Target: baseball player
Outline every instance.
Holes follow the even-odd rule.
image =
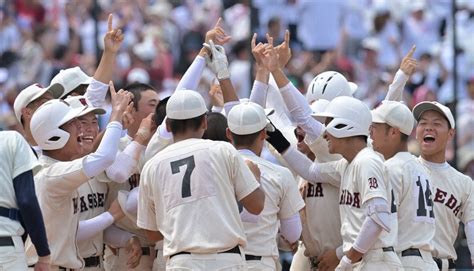
[[[266,135],[266,129],[272,128],[262,107],[252,102],[245,102],[233,107],[228,115],[228,137],[243,157],[255,163],[259,168],[261,172],[260,184],[265,192],[265,202],[263,210],[258,217],[250,215],[245,209],[241,212],[241,216],[247,238],[247,245],[244,249],[248,270],[276,270],[279,265],[278,252],[276,238],[278,231],[278,222],[280,222],[280,233],[290,244],[297,241],[301,234],[301,223],[299,212],[305,205],[299,193],[294,177],[288,169],[269,162],[259,157],[262,151]]]
[[[105,174],[100,174],[99,179],[107,182],[108,190],[108,197],[106,203],[107,208],[117,197],[118,193],[122,190],[128,192],[139,185],[140,176],[140,172],[145,162],[143,154],[154,129],[153,120],[153,114],[159,101],[158,94],[152,86],[140,83],[134,83],[125,87],[133,96],[133,107],[130,115],[134,122],[127,129],[127,135],[120,139],[119,150],[117,156],[123,163],[114,163],[114,166],[107,168]],[[126,247],[116,247],[114,250],[106,249],[105,254],[105,266],[106,270],[125,270],[132,267],[136,270],[151,270],[155,256],[155,243],[147,238],[145,232],[136,226],[136,221],[132,220],[129,215],[114,224],[121,229],[129,232],[136,236],[134,242],[140,244],[140,250],[136,260],[132,263],[128,262],[132,255],[126,251]],[[128,157],[119,158],[122,153],[126,153]],[[143,126],[143,121],[147,122],[146,127]]]
[[[326,129],[324,136],[328,143],[329,153],[340,153],[345,158],[338,161],[318,164],[313,162],[309,171],[315,176],[320,176],[315,181],[328,182],[335,182],[340,181],[340,197],[339,204],[341,223],[341,233],[343,241],[343,256],[336,270],[349,270],[353,268],[357,270],[396,270],[402,268],[400,261],[395,252],[393,246],[396,241],[396,230],[396,214],[393,205],[390,182],[384,177],[384,167],[382,158],[369,147],[367,147],[367,139],[372,118],[369,110],[362,102],[352,97],[343,96],[336,98],[330,102],[325,111],[317,114],[320,117],[325,117]],[[278,136],[270,141],[280,153],[288,157],[285,159],[301,160],[302,154],[294,150],[286,140],[277,132],[270,133],[270,137]]]
[[[81,126],[77,117],[84,113],[83,108],[72,109],[66,102],[59,100],[51,100],[41,106],[35,113],[31,121],[31,129],[35,140],[43,151],[40,161],[42,168],[35,177],[36,183],[36,192],[45,221],[46,231],[51,247],[51,267],[54,271],[59,268],[71,269],[84,267],[84,263],[77,250],[76,240],[87,239],[90,232],[88,227],[81,227],[78,214],[82,204],[78,195],[77,188],[91,178],[97,175],[111,165],[114,159],[122,129],[121,120],[123,112],[131,98],[129,93],[120,90],[117,94],[111,86],[111,94],[113,107],[111,117],[111,121],[97,150],[89,155],[83,156],[81,144]],[[110,224],[124,215],[117,203],[115,208],[111,208],[111,213],[103,219],[108,219]],[[29,263],[37,263],[36,254],[31,244],[27,244],[27,252],[30,257]],[[74,238],[64,238],[66,235]]]
[[[150,239],[157,241],[163,238],[164,256],[167,260],[167,269],[218,270],[222,268],[244,269],[245,263],[241,248],[246,245],[246,239],[236,200],[240,201],[247,211],[252,214],[258,214],[262,211],[265,197],[253,175],[236,150],[228,143],[200,139],[206,128],[206,107],[203,99],[197,92],[186,90],[175,91],[166,105],[167,119],[167,128],[173,133],[174,143],[163,150],[146,163],[141,176],[140,195],[138,207],[138,226],[147,230]]]
[[[47,101],[53,99],[59,98],[63,91],[63,87],[58,84],[52,84],[48,87],[44,88],[37,84],[32,84],[26,88],[21,91],[16,97],[13,105],[16,118],[22,126],[24,130],[24,134],[27,141],[33,148],[37,154],[41,154],[41,150],[38,148],[36,143],[31,133],[30,124],[33,113],[43,104]]]
[[[471,178],[461,173],[448,164],[445,157],[446,145],[455,135],[455,123],[454,118],[449,108],[437,102],[430,102],[426,101],[418,104],[413,108],[413,114],[418,123],[416,129],[416,138],[420,146],[421,154],[419,160],[429,172],[432,186],[432,206],[426,205],[427,210],[434,207],[434,215],[436,219],[436,233],[433,239],[433,256],[440,270],[455,269],[457,256],[454,246],[460,220],[464,223],[467,240],[473,263],[474,263],[474,231],[474,184]]]
[[[381,105],[372,111],[372,124],[370,133],[374,150],[382,154],[385,158],[386,174],[392,184],[397,207],[398,221],[398,240],[395,250],[399,255],[405,270],[438,270],[431,254],[432,248],[431,242],[435,234],[435,216],[433,208],[432,186],[429,175],[424,168],[413,155],[408,152],[407,142],[415,123],[412,113],[404,103],[393,101],[383,101]]]
[[[26,231],[29,235],[39,255],[38,262],[35,267],[35,270],[48,270],[50,258],[50,253],[42,215],[34,189],[33,173],[39,169],[39,165],[36,158],[25,140],[18,132],[10,131],[1,131],[0,136],[2,139],[0,143],[0,155],[2,158],[0,165],[0,187],[2,194],[0,201],[0,270],[26,270],[27,266],[23,242],[21,235]]]
[[[93,77],[90,77],[77,66],[69,69],[62,70],[51,80],[51,85],[58,84],[62,86],[64,90],[60,96],[60,98],[66,98],[71,95],[84,95],[87,101],[95,107],[105,107],[104,103],[108,88],[109,81],[112,80],[112,75],[114,71],[116,55],[120,48],[124,38],[121,28],[113,28],[113,15],[109,13],[108,20],[108,28],[104,38],[104,50],[101,59]]]

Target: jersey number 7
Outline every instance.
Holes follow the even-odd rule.
[[[186,169],[185,173],[183,177],[182,186],[182,198],[190,197],[191,195],[191,185],[190,183],[191,179],[190,179],[192,172],[193,171],[195,167],[195,163],[194,156],[190,156],[185,158],[184,158],[170,163],[172,171],[172,174],[176,174],[180,172],[180,167],[186,165]]]

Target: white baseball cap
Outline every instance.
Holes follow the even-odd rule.
[[[26,88],[21,91],[17,96],[14,102],[14,111],[17,119],[21,124],[22,109],[26,107],[31,103],[43,95],[47,92],[50,92],[55,99],[60,97],[63,92],[63,87],[59,84],[52,84],[45,88],[38,84],[32,84]]]
[[[267,109],[267,111],[257,104],[252,102],[243,102],[233,107],[230,111],[227,117],[228,122],[228,126],[231,132],[238,135],[247,135],[256,133],[264,129],[268,131],[273,131],[274,129],[272,125],[268,119],[267,120],[267,115],[273,113],[273,109]]]
[[[206,113],[207,109],[204,100],[200,94],[195,91],[189,90],[176,90],[170,97],[167,103],[166,108],[166,114],[169,119],[181,120],[190,119],[200,116]]]
[[[69,96],[69,97],[64,100],[69,104],[70,108],[83,108],[83,110],[80,114],[79,116],[83,116],[87,114],[92,112],[95,114],[102,115],[106,113],[105,109],[93,107],[91,104],[89,104],[84,96]]]
[[[435,101],[425,101],[418,103],[413,109],[413,115],[418,122],[422,114],[426,111],[433,110],[438,112],[445,116],[452,129],[456,128],[455,127],[455,121],[450,109],[444,105],[439,103]]]
[[[378,107],[371,111],[372,117],[372,122],[377,123],[383,123],[387,124],[392,127],[398,128],[403,133],[406,135],[411,135],[415,122],[415,120],[411,112],[407,106],[401,102],[384,100]]]
[[[90,77],[80,69],[81,68],[77,66],[72,68],[62,70],[52,79],[51,84],[57,83],[63,86],[64,90],[60,98],[68,97],[66,96],[80,85],[85,84],[87,85],[91,83],[93,77]]]

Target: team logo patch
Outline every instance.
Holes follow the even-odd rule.
[[[378,186],[377,179],[374,177],[372,177],[368,179],[369,184],[369,188],[371,189],[375,189],[379,187]]]

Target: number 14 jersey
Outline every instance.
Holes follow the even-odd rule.
[[[228,143],[199,139],[187,139],[170,145],[147,162],[142,171],[140,183],[140,196],[138,208],[138,226],[153,231],[159,230],[164,235],[164,257],[169,256],[182,251],[205,254],[223,251],[238,245],[246,246],[246,239],[244,229],[240,218],[236,200],[241,200],[260,186],[240,155],[234,147]]]
[[[432,196],[432,187],[430,178],[424,167],[419,163],[415,156],[407,152],[400,152],[389,159],[385,161],[386,173],[391,183],[394,192],[395,200],[398,210],[398,242],[395,250],[398,252],[411,248],[418,248],[428,251],[432,250],[431,242],[435,234],[435,220]]]

